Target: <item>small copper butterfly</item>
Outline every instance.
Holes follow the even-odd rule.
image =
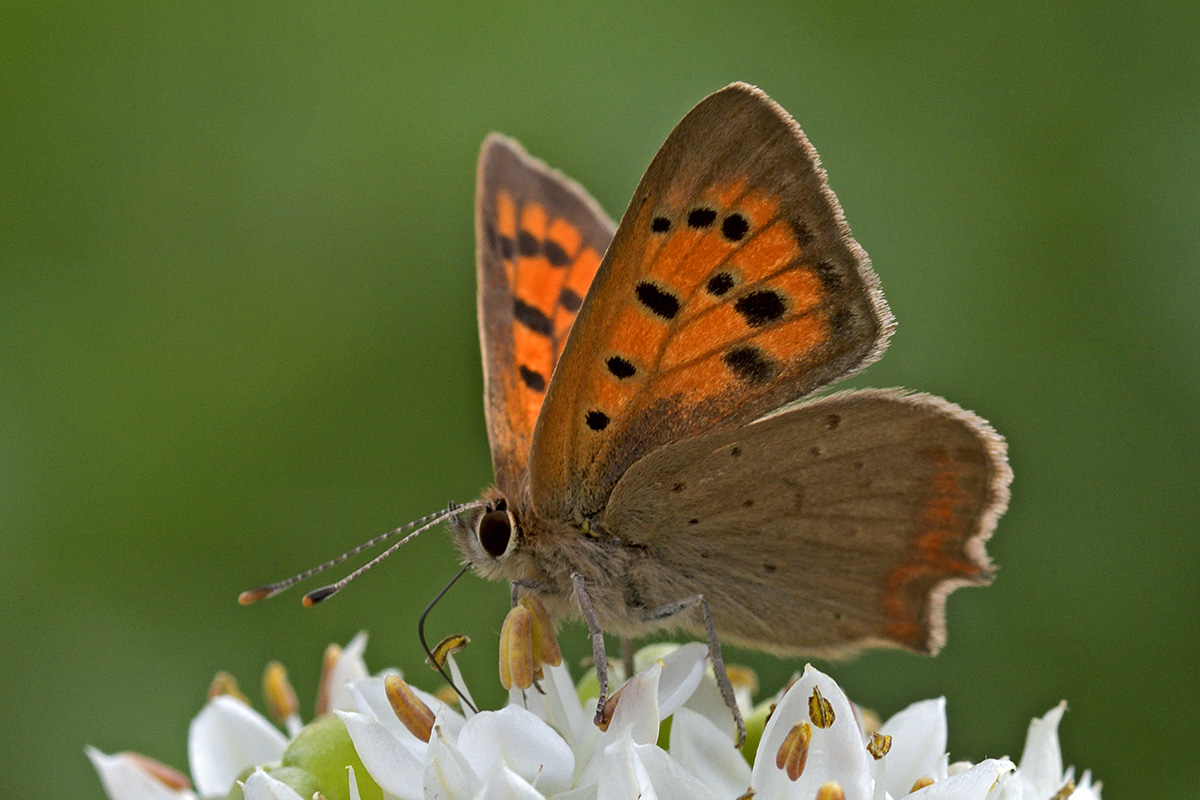
[[[707,636],[715,665],[721,667],[718,639],[778,654],[836,655],[868,646],[894,646],[932,654],[945,642],[944,601],[953,588],[989,582],[992,572],[984,544],[1006,506],[1011,476],[1002,439],[983,419],[941,398],[894,389],[848,391],[798,403],[820,389],[879,358],[895,325],[866,254],[852,237],[813,148],[793,118],[756,87],[736,82],[702,100],[672,131],[648,168],[618,226],[579,185],[530,156],[514,141],[494,134],[485,141],[479,161],[476,206],[478,298],[487,423],[496,482],[479,502],[448,511],[454,542],[476,572],[539,598],[553,617],[583,617],[592,631],[598,665],[604,664],[602,631],[633,638],[667,626]]]

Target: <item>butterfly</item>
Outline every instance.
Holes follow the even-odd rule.
[[[876,645],[934,654],[945,642],[945,597],[959,586],[989,583],[993,571],[984,545],[1006,507],[1011,476],[1004,441],[983,419],[939,397],[893,389],[847,391],[810,399],[821,388],[863,369],[881,355],[895,324],[866,254],[852,237],[813,147],[792,117],[758,88],[737,82],[703,99],[672,131],[643,176],[618,226],[581,187],[499,134],[486,139],[479,159],[476,204],[478,299],[487,427],[496,482],[478,501],[417,520],[420,527],[386,552],[444,519],[467,565],[485,578],[509,581],[515,593],[536,597],[553,618],[582,617],[590,629],[601,686],[596,719],[602,716],[607,688],[603,632],[629,639],[668,627],[706,636],[720,687],[745,736],[719,650],[721,640],[780,655],[837,655]],[[407,525],[293,579],[243,593],[242,602],[260,600],[393,534]],[[338,583],[308,594],[306,604],[327,598],[385,554]]]
[[[1010,474],[1003,440],[983,419],[941,398],[894,389],[848,391],[808,400],[814,392],[867,366],[880,356],[895,325],[866,254],[853,238],[812,146],[789,114],[756,87],[737,82],[703,99],[671,132],[642,179],[617,227],[581,187],[498,134],[487,138],[479,160],[476,205],[478,300],[488,433],[496,482],[478,505],[453,519],[452,535],[466,562],[485,578],[505,580],[541,600],[554,618],[583,616],[591,629],[633,638],[667,626],[777,654],[835,655],[874,645],[934,654],[945,641],[945,597],[958,586],[989,583],[993,571],[984,545],[1007,505]]]

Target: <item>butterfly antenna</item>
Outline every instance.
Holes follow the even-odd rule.
[[[436,518],[444,518],[453,513],[475,505],[458,506],[451,504],[446,510],[432,513],[411,521],[397,528],[379,535],[324,563],[304,571],[285,580],[261,586],[241,593],[237,599],[240,604],[247,605],[276,595],[296,584],[341,563],[365,550],[375,547],[390,538],[414,527],[428,523]]]
[[[423,518],[426,522],[368,562],[335,583],[314,590],[305,595],[302,602],[306,607],[310,607],[331,597],[340,591],[355,579],[386,558],[420,534],[440,523],[467,510],[486,505],[486,501],[481,500],[462,505],[452,504],[445,511]]]
[[[455,574],[430,602],[419,617],[418,626],[418,634],[420,642],[428,658],[429,663],[440,673],[464,704],[474,712],[479,710],[458,686],[443,665],[442,660],[435,657],[427,642],[425,634],[425,623],[428,615],[434,607],[457,581],[469,570],[469,566],[464,566]]]

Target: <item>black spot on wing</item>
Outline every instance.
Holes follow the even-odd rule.
[[[547,239],[543,244],[543,251],[549,264],[554,267],[565,267],[571,263],[571,257],[557,242]]]
[[[497,235],[496,239],[497,247],[504,259],[512,260],[515,253],[515,245],[512,238],[502,235]]]
[[[596,410],[592,410],[587,412],[585,419],[586,423],[591,430],[596,431],[602,431],[609,425],[610,419],[607,415],[600,411]]]
[[[759,290],[748,293],[737,300],[734,305],[735,310],[742,315],[749,327],[759,327],[775,321],[782,317],[786,311],[786,305],[781,294],[771,290]]]
[[[526,303],[519,298],[514,298],[514,315],[517,321],[533,332],[548,337],[553,334],[553,323],[547,315],[537,308]]]
[[[728,240],[732,242],[739,241],[745,236],[749,229],[749,224],[746,218],[742,214],[735,213],[726,217],[722,224],[722,235]]]
[[[533,257],[539,254],[541,250],[541,243],[534,235],[529,232],[522,229],[518,232],[517,243],[517,248],[521,256],[526,257]]]
[[[734,285],[734,277],[728,272],[723,271],[711,277],[706,285],[706,291],[713,296],[724,296]]]
[[[698,229],[706,229],[712,226],[716,218],[716,211],[710,208],[698,208],[693,210],[688,214],[687,223],[691,228]]]
[[[674,295],[663,290],[651,283],[643,281],[637,284],[635,291],[637,298],[645,307],[658,316],[668,320],[674,318],[678,312],[680,307],[679,299]]]
[[[527,387],[538,392],[544,392],[546,388],[546,379],[541,373],[524,365],[519,365],[519,371],[520,377]]]
[[[657,233],[664,233],[670,230],[671,226],[671,222],[667,217],[659,216],[653,219],[651,223],[651,231]]]
[[[631,377],[636,373],[636,369],[632,363],[620,356],[614,355],[606,360],[606,365],[610,373],[616,377],[622,379]]]
[[[731,371],[739,378],[753,384],[758,384],[767,382],[773,378],[777,371],[777,365],[756,346],[744,344],[732,348],[722,356],[722,360]]]
[[[559,303],[563,308],[572,313],[577,312],[581,306],[582,302],[582,298],[572,290],[564,286],[560,292],[559,299]]]

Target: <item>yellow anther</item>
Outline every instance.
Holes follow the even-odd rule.
[[[299,702],[287,675],[286,669],[280,661],[272,661],[265,669],[263,680],[263,692],[269,715],[278,723],[282,723],[297,713],[299,709]]]
[[[422,741],[427,743],[431,738],[435,716],[432,711],[421,699],[417,697],[408,684],[395,674],[388,674],[384,681],[386,695],[391,706],[397,717],[409,732]]]
[[[500,637],[500,652],[499,669],[501,685],[507,690],[514,688],[525,690],[532,686],[534,678],[534,666],[532,633],[533,619],[532,614],[524,605],[517,605],[510,610],[503,624]]]
[[[330,685],[331,675],[333,670],[341,658],[342,648],[336,644],[330,644],[326,649],[323,656],[322,665],[318,686],[315,710],[316,716],[321,716],[329,710],[329,698],[333,687]]]
[[[470,639],[464,634],[454,634],[444,638],[431,650],[431,657],[426,659],[426,663],[428,663],[436,669],[444,669],[449,656],[458,653],[470,644]]]
[[[525,607],[530,613],[532,617],[532,645],[535,671],[540,676],[542,665],[559,666],[562,662],[561,651],[556,637],[554,624],[541,601],[531,595],[520,598],[520,605]]]
[[[759,688],[759,683],[757,675],[751,668],[740,665],[726,665],[726,672],[732,686],[736,689],[745,689],[752,695],[758,692]]]
[[[867,750],[876,760],[880,759],[888,753],[892,745],[892,737],[889,735],[884,735],[874,731],[870,736],[867,746]]]
[[[154,759],[136,752],[125,751],[119,754],[128,758],[135,762],[140,769],[154,778],[167,787],[174,790],[191,790],[191,783],[187,776],[175,769]]]
[[[915,781],[910,791],[910,794],[924,788],[933,785],[934,779],[930,776],[922,776]]]
[[[1065,800],[1074,794],[1076,787],[1073,780],[1067,782],[1063,787],[1062,786],[1050,800]]]
[[[748,788],[746,792],[739,796],[736,800],[752,800],[756,793],[753,788]]]
[[[832,705],[829,701],[822,696],[818,688],[814,686],[812,694],[809,699],[809,716],[815,726],[821,729],[828,729],[835,720],[835,716]]]
[[[807,760],[812,733],[812,729],[808,722],[794,724],[776,753],[776,767],[783,770],[791,781],[797,781],[802,774]]]
[[[236,678],[228,672],[224,671],[219,671],[214,677],[209,687],[208,694],[208,698],[212,699],[219,696],[229,696],[248,704],[249,702],[245,695],[241,692]]]
[[[835,781],[829,781],[821,786],[818,790],[816,796],[816,800],[845,800],[845,793],[842,787]]]

